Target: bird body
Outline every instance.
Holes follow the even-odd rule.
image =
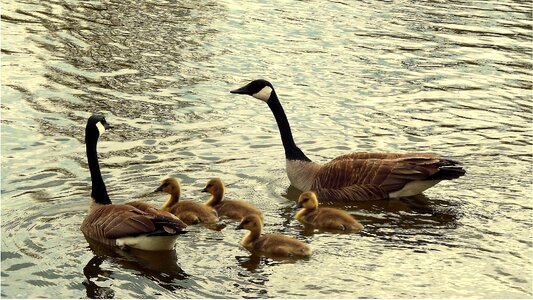
[[[286,235],[276,234],[269,234],[261,235],[262,229],[262,222],[258,215],[250,215],[243,218],[237,229],[246,229],[251,232],[241,240],[241,245],[251,252],[258,253],[280,257],[287,257],[298,256],[303,257],[311,255],[311,248],[304,243]]]
[[[298,206],[303,208],[297,212],[295,218],[303,224],[310,225],[323,229],[329,229],[347,231],[359,231],[363,229],[363,227],[353,216],[342,210],[334,208],[318,207],[318,200],[315,193],[311,192],[305,192],[300,195],[298,202]]]
[[[170,197],[164,205],[163,204],[162,210],[166,211],[174,215],[188,225],[199,224],[199,223],[208,224],[217,223],[219,219],[215,210],[203,204],[188,200],[180,200],[180,183],[174,178],[167,178],[161,182],[161,184],[155,191],[162,191],[170,194]]]
[[[207,192],[211,194],[210,199],[206,203],[207,206],[211,207],[217,211],[218,216],[224,216],[232,219],[239,220],[248,215],[254,214],[259,216],[263,221],[263,214],[258,208],[247,202],[238,200],[228,200],[224,198],[225,188],[223,182],[218,178],[214,178],[209,181],[206,186],[201,192]]]
[[[85,138],[88,162],[91,175],[92,187],[91,195],[92,201],[89,211],[81,226],[81,231],[89,238],[110,246],[130,247],[150,251],[173,249],[178,235],[184,233],[185,224],[175,217],[143,202],[133,202],[129,204],[113,204],[110,200],[100,171],[96,149],[98,138],[110,127],[104,117],[100,115],[92,115],[87,122]]]
[[[313,162],[295,144],[287,117],[271,83],[260,78],[230,93],[250,95],[267,103],[276,120],[285,152],[286,162],[286,171],[291,185],[302,191],[314,190],[319,198],[328,201],[361,201],[376,200],[416,195],[433,186],[442,180],[450,180],[463,176],[466,172],[456,161],[428,153],[384,153],[356,152],[340,156],[324,164]]]

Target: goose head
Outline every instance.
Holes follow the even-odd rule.
[[[94,114],[88,119],[86,127],[86,137],[96,139],[100,137],[107,129],[113,128],[106,120],[104,116],[99,114]]]
[[[168,194],[179,194],[180,190],[180,185],[179,181],[174,178],[167,178],[167,179],[162,180],[160,186],[153,192],[164,192]]]
[[[219,178],[214,178],[210,180],[209,180],[202,192],[206,192],[211,194],[213,195],[223,193],[224,186],[222,180]]]
[[[262,223],[260,217],[256,215],[249,215],[242,218],[241,223],[235,228],[238,229],[244,229],[248,230],[252,232],[261,232],[262,227]]]
[[[268,102],[273,91],[273,87],[271,83],[263,79],[257,79],[240,88],[230,91],[230,93],[239,94],[244,94],[252,96],[256,98],[265,102]]]
[[[298,203],[298,207],[301,208],[308,209],[312,210],[317,208],[318,206],[318,200],[316,194],[313,192],[304,192],[299,196]]]

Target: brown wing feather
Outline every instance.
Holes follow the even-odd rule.
[[[320,199],[351,200],[362,201],[369,200],[384,199],[388,197],[389,193],[399,190],[411,181],[423,180],[436,173],[442,165],[441,158],[427,154],[411,154],[415,156],[398,155],[401,157],[380,159],[376,157],[382,154],[375,154],[376,158],[369,158],[352,159],[347,157],[364,157],[364,154],[357,154],[346,155],[344,161],[338,158],[323,166],[317,175],[312,188],[317,194]],[[393,156],[398,154],[389,154]],[[372,153],[365,153],[369,155]]]
[[[81,228],[83,233],[91,238],[107,244],[114,245],[114,240],[120,238],[130,236],[137,236],[143,234],[158,234],[160,230],[162,235],[165,226],[173,229],[178,233],[184,229],[186,225],[174,216],[168,217],[155,208],[147,204],[146,208],[149,212],[145,212],[131,205],[126,204],[118,205],[104,205],[96,208],[90,212],[83,222]],[[155,213],[150,213],[151,209],[156,209]]]
[[[347,160],[368,159],[394,159],[404,157],[437,157],[433,154],[429,153],[383,153],[361,152],[353,153],[342,155],[332,160],[332,161],[341,160]]]

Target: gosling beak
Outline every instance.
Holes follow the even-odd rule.
[[[297,203],[297,208],[303,208],[303,203]]]
[[[203,189],[200,191],[205,193],[208,192],[207,187]]]
[[[245,94],[249,95],[250,93],[248,87],[250,85],[246,85],[242,87],[237,89],[231,90],[230,93],[237,94]]]
[[[162,192],[163,190],[162,186],[160,186],[152,192],[155,192],[153,193],[158,192]]]
[[[244,229],[244,227],[242,223],[238,225],[235,229],[236,230]]]

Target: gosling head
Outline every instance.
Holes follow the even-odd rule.
[[[202,191],[202,192],[206,192],[212,194],[212,195],[215,194],[222,192],[224,187],[222,180],[219,178],[215,178],[208,181],[208,182]]]
[[[230,91],[230,93],[239,94],[244,94],[252,96],[256,98],[265,102],[268,102],[273,91],[273,87],[271,83],[263,79],[257,79],[240,88]]]
[[[314,192],[308,191],[310,192],[305,192],[300,195],[298,201],[298,206],[299,208],[312,209],[310,210],[315,209],[318,207],[318,200],[316,195]]]
[[[167,179],[162,180],[160,186],[153,192],[164,192],[168,194],[174,194],[180,191],[180,186],[179,181],[174,178],[167,178]]]
[[[262,223],[260,217],[256,215],[250,215],[243,217],[240,224],[235,228],[238,229],[245,229],[251,231],[261,231],[262,225]]]
[[[97,137],[97,138],[102,135],[108,129],[113,128],[106,120],[104,116],[99,114],[94,114],[88,119],[86,127],[86,136]]]

